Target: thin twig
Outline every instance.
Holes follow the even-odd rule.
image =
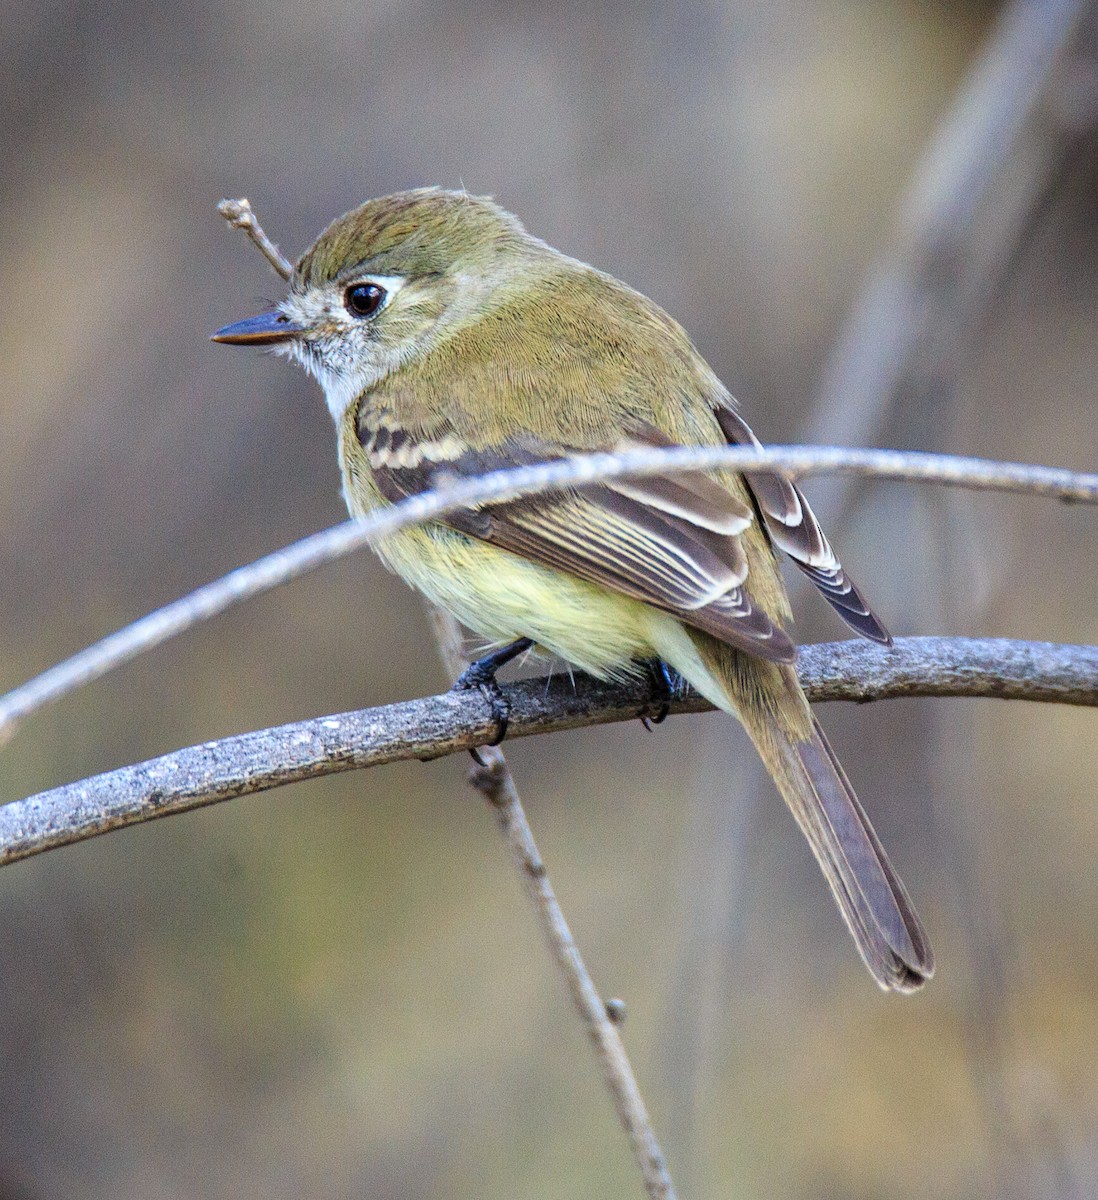
[[[429,602],[427,608],[440,657],[447,675],[453,683],[470,663],[464,651],[462,628],[454,616],[444,609]]]
[[[498,748],[483,749],[484,765],[472,769],[471,781],[493,804],[499,825],[520,869],[525,888],[538,915],[553,956],[564,975],[577,1010],[588,1031],[617,1112],[628,1135],[649,1196],[656,1200],[675,1200],[675,1190],[620,1033],[608,1014],[607,1004],[595,988],[557,900],[520,801],[512,777]]]
[[[410,759],[427,760],[485,744],[497,727],[491,709],[479,692],[459,692],[307,721],[215,741],[44,792],[0,807],[0,865],[122,827],[314,777]],[[1098,647],[992,639],[915,638],[898,640],[892,650],[859,640],[801,647],[797,669],[810,701],[851,700],[859,702],[902,696],[991,697],[1098,707]],[[651,700],[648,681],[608,684],[577,675],[574,683],[566,679],[524,681],[504,687],[511,711],[509,737],[522,737],[632,719],[646,711]],[[671,702],[674,713],[709,711],[710,704],[685,689]]]
[[[262,228],[257,219],[249,201],[245,198],[238,199],[224,199],[218,203],[218,211],[232,227],[243,230],[260,251],[277,273],[285,280],[289,279],[293,271],[293,265],[281,253]]]
[[[121,629],[0,697],[0,743],[7,739],[20,721],[34,711],[181,632],[243,600],[262,593],[404,527],[471,506],[514,499],[525,495],[611,479],[721,467],[737,470],[775,468],[794,476],[830,471],[844,471],[884,478],[1046,496],[1082,503],[1098,504],[1098,475],[1052,468],[969,458],[888,451],[814,447],[775,447],[759,450],[750,447],[704,446],[585,455],[447,482],[445,486],[308,537],[210,583]]]
[[[497,747],[479,748],[480,763],[469,771],[469,781],[489,802],[552,955],[567,984],[575,1008],[588,1033],[619,1119],[626,1131],[648,1195],[655,1200],[675,1200],[675,1190],[662,1151],[616,1023],[610,1016],[611,1007],[599,994],[565,918],[527,818],[513,775],[502,751]],[[461,626],[451,614],[434,605],[428,606],[440,654],[451,679],[456,679],[469,663],[463,652]]]

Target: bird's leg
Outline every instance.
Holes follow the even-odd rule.
[[[650,700],[655,709],[655,715],[650,715],[647,710],[640,718],[645,727],[650,730],[652,725],[657,725],[663,722],[669,714],[670,704],[675,694],[675,681],[667,664],[658,658],[645,660],[645,665],[650,681]]]
[[[488,745],[497,746],[505,739],[510,713],[510,707],[496,679],[496,672],[533,645],[532,639],[524,637],[516,640],[475,660],[462,673],[453,685],[453,690],[465,691],[479,689],[488,700],[497,728],[496,734]],[[470,751],[475,760],[480,761],[478,753],[475,749]]]

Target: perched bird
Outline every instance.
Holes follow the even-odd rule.
[[[438,473],[464,476],[591,451],[673,445],[758,444],[730,395],[677,323],[654,303],[616,279],[545,244],[490,199],[429,187],[371,200],[332,223],[296,263],[288,297],[272,310],[218,330],[215,341],[276,346],[319,380],[336,424],[345,500],[356,516],[431,488]],[[933,974],[932,951],[911,903],[806,701],[795,671],[795,647],[783,627],[791,615],[774,550],[788,553],[853,630],[883,644],[892,640],[846,575],[799,489],[776,473],[712,471],[606,483],[469,509],[384,538],[377,551],[394,572],[500,649],[481,660],[464,682],[494,682],[495,668],[532,644],[602,678],[629,676],[666,664],[745,727],[816,856],[861,956],[881,988],[912,992]]]

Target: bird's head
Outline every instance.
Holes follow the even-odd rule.
[[[518,219],[487,198],[435,188],[423,188],[371,200],[333,222],[295,264],[287,298],[268,311],[217,330],[212,339],[222,343],[271,346],[296,360],[323,385],[331,411],[338,422],[349,403],[385,376],[430,350],[442,337],[475,319],[549,249],[526,233]]]

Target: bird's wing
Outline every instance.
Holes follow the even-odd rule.
[[[441,520],[466,534],[676,614],[685,623],[754,655],[780,662],[791,662],[796,652],[790,639],[753,600],[746,586],[749,561],[738,535],[755,519],[750,507],[704,474],[589,485],[560,494],[539,495],[452,513]],[[550,449],[530,439],[483,452],[461,447],[450,434],[420,439],[406,430],[360,429],[363,448],[381,494],[393,502],[432,488],[439,472],[465,477],[564,457],[559,448]],[[635,445],[664,440],[648,429],[637,429]]]
[[[846,624],[862,636],[886,645],[892,645],[892,638],[852,581],[848,578],[803,494],[793,483],[776,473],[763,471],[743,472],[768,534],[775,545],[784,551],[809,578]],[[761,446],[750,428],[737,413],[722,406],[716,410],[717,421],[731,444]]]

